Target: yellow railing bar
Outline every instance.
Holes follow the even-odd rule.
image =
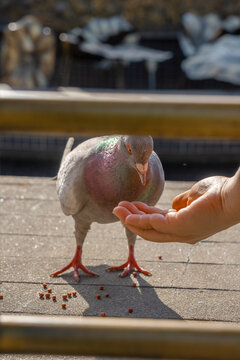
[[[88,135],[118,133],[150,134],[156,136],[173,138],[190,137],[200,137],[232,139],[240,139],[240,95],[213,95],[167,94],[99,92],[64,90],[56,91],[26,91],[0,90],[0,131],[40,132],[57,133],[76,133]]]
[[[0,347],[2,353],[37,353],[83,355],[88,356],[111,356],[126,357],[130,356],[146,358],[153,357],[168,359],[205,359],[231,360],[240,358],[240,324],[192,321],[170,320],[142,319],[76,317],[32,316],[2,315],[1,322],[1,332]]]

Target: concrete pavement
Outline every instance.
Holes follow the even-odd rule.
[[[1,176],[0,181],[0,214],[1,224],[0,231],[1,253],[1,292],[4,298],[0,301],[1,313],[91,316],[98,316],[104,311],[107,316],[116,317],[227,321],[232,322],[240,322],[240,280],[239,276],[240,266],[240,224],[213,236],[193,246],[178,244],[157,244],[147,242],[139,238],[135,246],[137,263],[153,273],[151,277],[142,275],[119,278],[117,272],[108,273],[104,270],[109,266],[122,264],[127,258],[127,242],[122,225],[118,223],[106,225],[93,224],[84,244],[83,259],[85,266],[98,273],[100,277],[91,277],[83,273],[79,284],[74,281],[71,269],[60,277],[52,278],[48,275],[70,262],[75,250],[74,228],[72,219],[63,215],[56,196],[55,183],[45,178],[30,178]],[[170,207],[173,196],[189,188],[192,184],[188,182],[168,182],[158,205],[163,208]],[[56,303],[49,299],[40,300],[38,295],[45,281],[57,297]],[[77,297],[66,300],[66,309],[62,310],[62,293],[77,290]],[[0,355],[0,359],[41,359],[46,357]],[[129,307],[133,308],[133,313],[128,313]],[[136,282],[137,286],[132,288],[132,282]],[[101,295],[100,301],[96,297],[97,293]],[[100,285],[104,285],[104,290],[99,290]],[[157,259],[160,253],[163,260]],[[109,292],[109,297],[104,296]]]

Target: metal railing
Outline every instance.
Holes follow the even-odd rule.
[[[196,321],[141,319],[109,318],[78,317],[32,316],[3,315],[1,319],[1,336],[0,343],[2,352],[50,354],[61,354],[95,356],[107,356],[152,358],[177,359],[240,360],[240,325],[231,323],[204,322]]]
[[[128,93],[81,91],[72,91],[68,89],[59,91],[24,91],[0,90],[0,131],[42,132],[55,133],[77,133],[82,135],[122,133],[149,134],[156,136],[176,138],[186,137],[207,138],[240,139],[240,95],[212,95],[170,94]]]

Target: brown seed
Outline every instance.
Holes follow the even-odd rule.
[[[62,297],[63,299],[67,299],[67,294],[63,294]]]
[[[161,260],[162,260],[162,255],[158,255],[158,259]]]
[[[66,308],[66,303],[62,303],[61,307],[62,305],[62,308]]]
[[[99,287],[99,290],[103,290],[104,288],[101,284]]]
[[[101,299],[101,295],[97,294],[96,297],[99,301]]]
[[[47,284],[45,283],[42,284],[44,288],[47,288]]]
[[[53,295],[52,298],[53,301],[56,301],[56,295]]]
[[[45,296],[48,300],[50,297],[50,293],[46,293]]]
[[[130,313],[134,312],[133,311],[133,308],[129,308],[128,311]]]
[[[52,291],[52,289],[50,288],[47,290],[50,294]]]
[[[134,283],[133,282],[132,287],[136,287],[137,285],[138,284]]]
[[[72,294],[74,297],[77,296],[77,292],[75,291],[73,291]]]
[[[3,299],[3,295],[1,293],[0,295],[0,299]]]
[[[106,292],[105,297],[109,297],[109,293],[107,293]]]
[[[68,292],[67,295],[70,299],[72,294],[71,292]]]
[[[105,312],[101,312],[100,316],[101,314],[101,317],[105,317],[106,315],[106,313]]]
[[[40,292],[39,295],[40,298],[43,298],[44,297],[44,293]]]
[[[132,273],[135,278],[137,276],[137,272],[133,271],[135,272]]]

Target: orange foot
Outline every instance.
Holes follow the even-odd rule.
[[[137,263],[134,256],[134,247],[135,246],[131,245],[129,247],[129,256],[126,262],[123,264],[119,266],[116,266],[108,268],[107,271],[115,271],[124,270],[120,275],[120,277],[124,277],[128,275],[129,274],[131,270],[135,269],[142,273],[146,275],[152,275],[152,273],[148,271],[141,268]]]
[[[84,272],[93,276],[99,276],[86,268],[82,263],[81,258],[82,252],[82,248],[81,246],[77,246],[75,254],[71,262],[66,266],[60,270],[50,275],[50,276],[54,277],[64,272],[70,268],[71,267],[75,268],[74,269],[74,279],[77,281],[79,281],[79,275],[78,270],[79,268]]]

